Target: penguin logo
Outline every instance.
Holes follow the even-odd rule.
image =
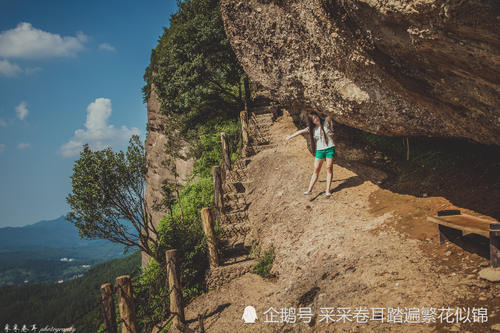
[[[259,319],[257,317],[255,308],[252,306],[246,306],[243,313],[242,317],[242,321],[243,319],[245,323],[255,323],[255,320]]]

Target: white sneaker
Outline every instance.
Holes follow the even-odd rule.
[[[331,193],[329,192],[325,192],[326,197],[330,197],[331,195]]]
[[[311,194],[309,193],[311,192],[306,191],[302,194],[307,195]]]

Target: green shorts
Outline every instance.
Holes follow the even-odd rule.
[[[333,146],[323,150],[316,150],[315,157],[319,159],[330,158],[334,158],[335,154],[335,146],[334,148]]]

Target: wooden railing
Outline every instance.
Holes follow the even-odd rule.
[[[116,290],[118,297],[118,305],[120,313],[121,333],[137,333],[134,300],[131,279],[129,275],[125,275],[116,278],[115,282],[116,288],[110,283],[103,284],[101,287],[101,293],[102,309],[107,333],[117,333],[117,324],[116,320],[114,299],[113,295]]]
[[[117,333],[117,322],[115,312],[114,293],[117,292],[118,298],[118,305],[120,316],[120,328],[122,333],[137,333],[137,328],[132,283],[129,274],[116,278],[115,287],[110,283],[103,284],[101,287],[101,301],[104,320],[107,333]],[[166,250],[165,256],[166,260],[166,268],[168,280],[169,298],[169,306],[170,316],[161,326],[166,326],[170,321],[174,327],[186,333],[194,332],[185,325],[184,308],[182,298],[182,289],[179,278],[179,262],[176,249]],[[200,327],[204,327],[199,316]]]
[[[137,333],[137,328],[132,283],[129,275],[117,277],[115,282],[116,288],[110,283],[106,283],[101,286],[101,298],[102,310],[107,333],[117,333],[117,324],[114,300],[114,291],[118,293],[118,304],[120,315],[121,333]],[[185,325],[184,309],[182,299],[182,290],[178,273],[177,249],[166,250],[166,267],[168,280],[170,307],[170,317],[163,325],[171,321],[174,326],[184,332],[194,332]],[[217,220],[221,221],[224,211],[223,183],[226,179],[228,172],[232,171],[228,140],[225,132],[220,133],[222,157],[221,166],[214,166],[212,170],[214,187],[214,203]],[[201,209],[200,213],[202,221],[202,227],[207,239],[209,265],[212,269],[220,265],[217,241],[214,230],[215,220],[210,208],[206,207]],[[242,126],[242,154],[245,158],[248,145],[248,114],[246,110],[240,113]],[[198,319],[201,332],[203,332],[203,317],[199,314]]]

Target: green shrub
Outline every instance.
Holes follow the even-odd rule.
[[[274,276],[270,273],[270,272],[273,262],[275,258],[274,248],[271,246],[264,254],[260,253],[260,247],[258,250],[258,258],[257,263],[253,268],[252,272],[259,275],[264,278],[269,278]]]
[[[136,305],[137,323],[141,331],[151,331],[153,324],[165,320],[167,315],[165,310],[169,309],[169,303],[168,290],[166,282],[166,271],[158,262],[151,258],[148,266],[143,267],[140,278],[137,283],[133,283],[134,293],[134,298]]]
[[[220,133],[224,132],[227,134],[231,159],[233,162],[241,157],[240,148],[240,122],[233,119],[225,120],[220,120],[211,121],[201,126],[196,130],[197,134],[190,147],[190,153],[195,159],[193,174],[202,177],[211,177],[211,170],[212,166],[221,164],[221,144]],[[190,136],[194,136],[192,133]]]
[[[170,249],[177,249],[179,255],[182,259],[181,273],[182,285],[186,288],[195,287],[196,283],[192,285],[192,281],[201,281],[207,262],[206,257],[207,253],[203,230],[201,224],[200,210],[204,207],[210,207],[213,194],[213,186],[211,178],[199,178],[193,183],[184,187],[180,193],[180,203],[174,205],[171,213],[164,216],[160,223],[159,229],[160,243],[162,248],[158,250],[163,252]]]

